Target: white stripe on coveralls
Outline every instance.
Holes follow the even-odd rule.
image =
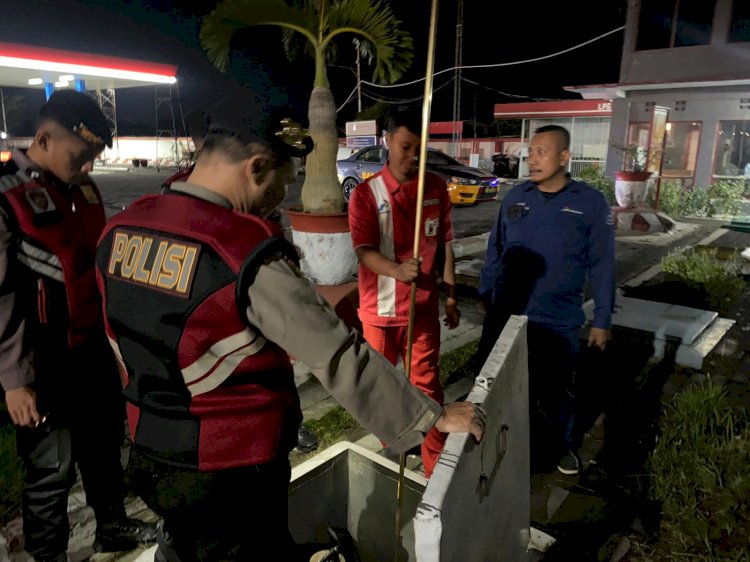
[[[395,261],[393,218],[389,194],[382,176],[370,180],[369,185],[374,197],[377,210],[380,235],[380,241],[379,252],[387,259]],[[377,304],[378,316],[385,317],[396,317],[396,279],[386,276],[378,275],[377,281],[378,285]]]

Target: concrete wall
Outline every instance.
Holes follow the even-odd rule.
[[[627,83],[684,81],[742,78],[750,78],[750,43],[731,43],[727,41],[731,20],[732,0],[717,0],[712,27],[711,44],[706,45],[653,50],[636,51],[638,22],[640,13],[640,6],[645,0],[634,0],[629,3],[620,73],[620,82]]]
[[[104,150],[103,157],[107,162],[114,162],[129,163],[133,158],[149,160],[149,164],[156,163],[157,159],[170,164],[187,157],[190,151],[194,150],[194,146],[190,138],[182,137],[177,138],[177,155],[175,159],[175,138],[163,137],[157,141],[156,137],[118,137],[112,147]]]
[[[628,92],[627,98],[614,100],[610,139],[624,143],[627,137],[628,124],[634,122],[650,122],[651,116],[648,104],[652,103],[670,108],[669,121],[688,121],[701,122],[701,129],[694,181],[693,186],[706,186],[711,184],[718,130],[720,121],[750,119],[750,111],[742,108],[747,104],[740,100],[750,98],[750,87],[703,88],[639,91]],[[620,152],[610,149],[607,164],[607,175],[611,175],[615,172],[621,170],[622,157]],[[675,111],[676,101],[685,102],[683,110]]]

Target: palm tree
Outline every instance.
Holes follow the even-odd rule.
[[[223,0],[204,21],[200,33],[201,42],[211,61],[223,71],[229,62],[231,37],[237,32],[250,26],[267,25],[280,26],[284,31],[284,46],[288,54],[292,53],[295,38],[303,36],[315,61],[315,78],[308,109],[309,129],[316,146],[306,159],[306,175],[301,195],[304,211],[322,213],[343,211],[343,194],[337,176],[335,163],[338,145],[336,126],[336,108],[327,75],[327,67],[334,39],[343,34],[355,34],[360,54],[375,61],[374,82],[391,83],[399,79],[413,59],[411,36],[401,29],[401,23],[384,0],[256,0]]]

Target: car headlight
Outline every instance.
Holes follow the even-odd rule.
[[[475,185],[479,182],[478,181],[473,179],[453,176],[452,178],[451,176],[451,182],[456,184],[467,185]]]

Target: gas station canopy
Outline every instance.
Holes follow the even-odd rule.
[[[100,90],[175,83],[177,66],[121,58],[32,46],[0,42],[0,86],[38,89],[45,90],[68,88],[79,90]]]

